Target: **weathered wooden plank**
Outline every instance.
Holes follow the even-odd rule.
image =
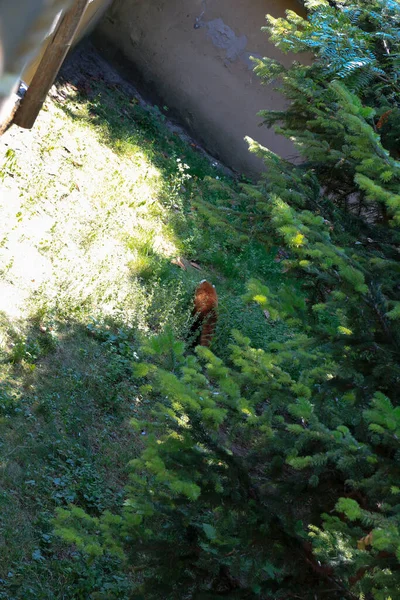
[[[71,7],[64,15],[61,19],[58,27],[42,58],[34,77],[14,118],[14,123],[24,128],[30,129],[34,124],[38,114],[43,105],[49,90],[71,46],[72,42],[88,3],[88,0],[75,0]]]

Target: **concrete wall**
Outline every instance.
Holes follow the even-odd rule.
[[[260,120],[255,113],[264,108],[280,109],[283,105],[283,98],[269,86],[262,86],[252,71],[250,55],[276,57],[290,65],[294,57],[284,57],[269,43],[267,34],[259,30],[265,23],[265,15],[283,16],[287,8],[301,13],[302,9],[297,0],[153,0],[149,2],[141,0],[115,0],[97,28],[97,38],[110,58],[117,48],[131,63],[131,76],[144,90],[157,95],[158,100],[178,114],[193,135],[214,155],[233,168],[251,175],[262,170],[262,162],[248,152],[244,137],[248,135],[283,156],[290,157],[295,153],[290,142],[276,135],[265,127],[259,127]]]

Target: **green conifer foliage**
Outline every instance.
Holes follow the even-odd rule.
[[[357,202],[360,212],[369,200],[384,220],[388,209],[391,217],[396,211],[397,199],[389,208],[379,188],[379,181],[391,181],[394,189],[399,189],[398,163],[389,159],[399,157],[400,147],[400,85],[399,80],[400,64],[400,6],[397,0],[347,0],[343,1],[309,0],[304,3],[309,10],[307,20],[287,10],[287,18],[276,19],[268,16],[268,31],[273,42],[284,52],[307,52],[316,58],[308,65],[295,63],[287,69],[277,61],[267,58],[255,60],[255,70],[265,83],[280,79],[282,92],[291,102],[288,110],[260,112],[267,126],[276,126],[277,131],[293,140],[309,166],[321,176],[324,184],[336,202],[352,206]],[[373,170],[373,176],[369,182],[364,179],[368,170]],[[349,145],[349,135],[358,140]],[[331,82],[342,82],[346,88]],[[354,177],[360,171],[360,177]]]
[[[266,281],[249,281],[246,301],[257,304],[273,320],[285,320],[293,332],[284,343],[271,343],[265,351],[251,347],[249,339],[236,332],[226,364],[207,348],[198,348],[195,356],[186,356],[183,344],[174,340],[169,331],[147,342],[134,369],[144,395],[155,402],[151,419],[133,424],[139,434],[144,429],[144,451],[130,464],[131,476],[122,513],[92,518],[75,507],[58,512],[55,530],[91,558],[109,552],[124,557],[139,579],[132,598],[204,599],[229,598],[272,600],[396,600],[400,593],[400,304],[399,265],[400,174],[395,135],[388,141],[381,131],[384,111],[398,111],[397,79],[400,7],[396,0],[346,1],[308,0],[308,20],[289,13],[286,19],[268,20],[273,41],[283,50],[313,50],[316,61],[310,66],[298,65],[286,70],[275,61],[259,60],[256,70],[266,81],[281,76],[283,92],[291,102],[286,111],[263,113],[266,121],[294,140],[307,162],[295,167],[249,139],[251,149],[266,162],[266,175],[258,185],[245,184],[236,202],[239,214],[228,225],[239,230],[238,241],[245,240],[243,225],[250,214],[256,223],[255,236],[286,248],[281,288],[271,290]],[[201,206],[223,227],[218,211],[201,199]]]

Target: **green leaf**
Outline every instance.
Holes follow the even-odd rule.
[[[358,503],[354,500],[350,498],[340,498],[336,504],[335,509],[338,512],[342,512],[352,521],[359,519],[362,515],[361,509]]]
[[[208,539],[213,540],[215,540],[217,535],[217,533],[216,529],[211,525],[203,522],[202,527]]]

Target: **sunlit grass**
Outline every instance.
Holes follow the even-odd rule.
[[[152,268],[149,256],[172,257],[178,253],[173,233],[168,224],[168,212],[159,199],[165,184],[160,172],[142,153],[134,154],[135,160],[131,160],[131,154],[116,153],[101,141],[103,135],[85,122],[68,118],[59,107],[49,101],[46,112],[41,115],[36,134],[41,138],[28,134],[33,143],[22,152],[16,151],[15,163],[2,184],[0,209],[2,214],[0,236],[2,243],[0,262],[4,291],[0,299],[0,309],[9,314],[28,315],[33,293],[34,303],[53,305],[63,314],[71,312],[83,321],[89,314],[118,316],[128,323],[141,311],[136,308],[144,301],[141,286],[132,280],[132,274],[140,277],[142,272]],[[27,137],[26,133],[11,131],[12,136],[2,142],[16,145]]]

